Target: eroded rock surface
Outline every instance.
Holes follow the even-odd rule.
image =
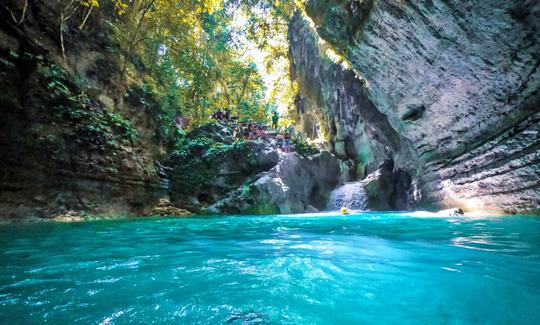
[[[59,48],[57,25],[61,3],[49,1],[29,1],[24,24],[14,24],[7,8],[19,8],[24,2],[8,1],[0,10],[0,153],[0,218],[11,218],[15,219],[37,217],[50,218],[73,211],[81,215],[128,215],[149,213],[164,190],[154,166],[154,161],[160,158],[161,145],[154,140],[155,123],[143,105],[126,97],[126,85],[121,79],[121,57],[107,49],[112,45],[102,22],[106,17],[92,15],[83,31],[73,29],[65,35],[66,56],[65,61]]]
[[[468,210],[481,209],[510,212],[538,212],[540,208],[540,99],[540,4],[536,1],[407,1],[334,1],[312,0],[307,4],[307,11],[319,35],[350,64],[352,72],[366,81],[366,97],[379,113],[383,114],[399,142],[399,147],[387,146],[396,165],[413,176],[412,206],[435,208],[458,206]],[[314,59],[305,43],[293,49],[292,58],[295,64],[303,60],[306,67],[317,66],[320,59]],[[352,87],[350,78],[341,75],[333,84],[338,103],[351,101],[351,93],[336,90]],[[374,152],[381,142],[372,132],[352,137],[363,140],[361,147]],[[336,115],[332,103],[307,104],[329,116]],[[381,162],[385,155],[376,154],[358,158],[365,166],[377,165],[369,159]],[[373,122],[363,128],[373,127],[379,137],[383,128]],[[301,31],[291,37],[293,46],[305,33]],[[314,97],[323,97],[328,91],[316,89]],[[309,77],[309,85],[318,83],[317,77]],[[364,103],[359,110],[371,110],[370,105]],[[406,156],[402,148],[409,145]],[[302,107],[306,101],[300,101],[298,107]],[[335,132],[335,139],[339,140],[339,132]],[[347,108],[354,113],[358,110]]]
[[[358,77],[352,70],[334,62],[326,56],[325,50],[329,50],[328,45],[321,47],[319,37],[310,25],[300,14],[296,13],[289,26],[289,53],[291,64],[292,77],[298,82],[299,92],[296,104],[296,118],[302,131],[310,138],[326,137],[330,144],[330,148],[340,159],[351,161],[348,181],[362,177],[378,168],[381,162],[401,153],[405,160],[410,160],[414,157],[407,139],[403,138],[389,123],[387,117],[370,101],[366,82]]]
[[[282,155],[278,164],[270,170],[259,175],[255,181],[244,186],[229,194],[223,199],[210,206],[208,210],[214,213],[243,213],[264,214],[287,213],[315,212],[323,209],[331,191],[339,184],[340,170],[337,158],[327,152],[323,152],[315,155],[304,157],[294,153]]]

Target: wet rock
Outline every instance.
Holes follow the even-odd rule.
[[[182,208],[178,208],[174,206],[170,205],[165,205],[167,206],[158,206],[153,209],[150,213],[150,215],[167,216],[174,216],[178,217],[182,216],[190,216],[194,214],[192,212]]]
[[[407,173],[399,169],[394,171],[394,163],[390,160],[386,160],[376,171],[368,175],[365,179],[361,181],[367,196],[367,208],[371,210],[407,210],[408,195],[408,191],[411,184],[411,180]]]
[[[172,205],[169,199],[163,198],[161,199],[160,199],[157,206],[152,209],[150,213],[151,215],[170,216],[189,216],[193,214],[193,213],[185,209],[177,207]]]
[[[75,222],[81,222],[85,221],[85,218],[83,216],[73,215],[59,215],[54,217],[50,220],[57,222],[70,222],[68,223]]]

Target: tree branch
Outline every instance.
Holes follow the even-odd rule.
[[[10,14],[14,22],[17,23],[17,19],[15,17],[14,13],[5,5],[2,6],[10,13]]]
[[[145,17],[145,16],[150,9],[152,7],[156,0],[151,0],[146,6],[143,10],[140,18],[138,22],[135,30],[128,45],[128,49],[126,55],[124,59],[124,63],[122,69],[122,77],[125,73],[128,59],[130,55],[134,48],[134,43],[138,33],[139,33],[143,21]]]
[[[94,7],[92,6],[90,6],[83,20],[79,26],[78,29],[81,30],[84,26],[92,11]]]
[[[71,6],[73,6],[76,0],[71,0],[61,13],[59,30],[60,32],[60,43],[62,54],[64,61],[68,61],[67,60],[65,52],[65,47],[63,33],[63,29],[65,25],[65,24],[76,11],[78,9],[78,5],[74,6],[72,12],[68,15],[66,17],[65,13],[67,13]]]
[[[28,0],[25,0],[24,6],[23,9],[20,20],[19,20],[17,24],[19,25],[23,22],[26,15],[27,8],[28,4]]]

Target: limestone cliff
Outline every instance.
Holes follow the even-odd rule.
[[[375,166],[387,158],[392,158],[397,168],[405,169],[413,178],[411,206],[433,208],[459,206],[468,209],[481,209],[512,212],[538,212],[540,208],[540,93],[540,4],[536,1],[396,1],[392,0],[342,1],[311,0],[307,5],[307,12],[319,36],[344,58],[350,69],[344,70],[319,56],[325,52],[306,23],[292,21],[290,35],[292,64],[299,83],[300,96],[296,107],[305,120],[314,115],[323,127],[329,129],[337,153],[364,166]]]
[[[288,33],[292,77],[299,84],[299,92],[296,102],[296,117],[301,131],[310,139],[322,137],[329,141],[330,148],[344,163],[345,181],[363,177],[368,173],[373,171],[386,159],[401,154],[405,161],[413,158],[410,142],[391,127],[387,117],[370,101],[367,85],[355,72],[342,64],[333,62],[327,55],[325,50],[332,50],[326,45],[320,45],[321,40],[305,18],[296,12],[291,22]]]
[[[0,9],[0,143],[0,217],[51,217],[68,212],[80,214],[132,214],[143,213],[152,207],[161,190],[160,180],[154,168],[154,160],[160,158],[160,144],[153,139],[153,119],[136,98],[130,98],[126,84],[121,77],[119,55],[113,51],[114,45],[107,36],[103,17],[97,14],[91,16],[85,29],[72,28],[64,37],[67,56],[63,59],[58,29],[59,3],[48,1],[29,1],[24,21],[18,22],[11,17],[12,12],[21,12],[23,3],[18,1],[7,1]]]

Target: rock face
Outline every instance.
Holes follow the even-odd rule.
[[[260,174],[257,180],[240,188],[221,200],[210,206],[208,210],[215,213],[246,213],[261,214],[315,212],[325,208],[325,204],[332,189],[336,187],[339,183],[340,170],[338,160],[328,152],[324,152],[307,158],[294,153],[282,156],[278,164],[267,172]]]
[[[373,132],[356,135],[352,132],[346,132],[350,137],[363,140],[360,146],[375,154],[364,156],[356,149],[357,159],[367,166],[374,166],[388,158],[393,158],[396,167],[408,172],[413,178],[411,193],[411,207],[437,208],[457,206],[467,210],[481,209],[498,211],[538,213],[540,209],[540,91],[540,4],[536,1],[415,1],[334,1],[312,0],[307,3],[307,11],[319,36],[344,58],[352,73],[365,81],[365,101],[354,109],[352,105],[345,105],[350,113],[372,111],[371,104],[385,120],[384,124],[365,122],[364,130],[371,128]],[[323,73],[314,77],[307,75],[308,81],[298,78],[300,89],[310,89],[309,103],[301,97],[297,107],[301,111],[317,111],[325,117],[318,120],[324,125],[337,111],[325,98],[328,91],[313,86],[328,77]],[[298,29],[290,35],[293,67],[300,75],[308,66],[313,72],[321,60],[309,50],[308,33]],[[337,80],[332,82],[337,103],[361,102],[342,89],[354,87],[346,73],[334,72]],[[395,134],[389,138],[399,139],[398,145],[386,145],[383,150],[373,150],[379,147],[381,134]],[[354,122],[341,123],[353,129]],[[338,132],[334,132],[334,141],[340,141]]]
[[[220,200],[236,189],[255,180],[259,173],[269,170],[278,164],[279,156],[277,152],[263,143],[249,142],[242,142],[234,143],[230,129],[220,124],[216,123],[204,126],[194,131],[187,136],[179,149],[166,164],[172,168],[170,175],[170,191],[171,200],[174,204],[186,207],[195,211],[201,211],[206,207]]]
[[[371,210],[385,211],[386,210],[406,210],[408,207],[408,197],[407,193],[411,183],[409,175],[400,169],[394,169],[394,165],[392,160],[386,160],[376,171],[370,174],[361,181],[367,196],[367,208]]]
[[[7,1],[0,11],[0,149],[0,218],[53,217],[71,211],[78,214],[112,215],[149,213],[148,208],[154,206],[163,191],[160,179],[154,167],[154,160],[160,157],[160,145],[153,140],[153,120],[140,103],[125,100],[126,88],[120,77],[120,57],[106,50],[111,44],[103,29],[104,23],[93,20],[103,18],[93,14],[83,31],[74,28],[65,36],[66,60],[61,56],[55,17],[59,17],[59,3],[48,1],[30,1],[24,22],[19,25],[14,23],[6,8],[18,11],[24,2]]]
[[[160,199],[156,207],[151,211],[151,215],[168,216],[189,216],[193,214],[189,211],[181,208],[176,207],[173,205],[171,203],[167,198],[164,198]]]
[[[338,159],[327,152],[311,156],[302,156],[296,153],[280,154],[268,144],[248,141],[234,143],[229,129],[219,124],[210,124],[196,130],[187,136],[180,148],[167,163],[172,169],[170,176],[170,196],[174,205],[187,207],[191,210],[201,212],[235,214],[262,214],[304,212],[323,208],[330,191],[339,184],[340,170]]]
[[[408,190],[411,184],[411,180],[408,174],[399,169],[395,170],[394,165],[392,160],[385,160],[378,169],[366,176],[363,180],[354,182],[347,183],[334,190],[330,195],[330,199],[327,205],[330,210],[338,210],[342,207],[355,210],[373,210],[377,211],[400,210],[406,210],[408,207]]]
[[[392,128],[387,119],[369,99],[366,82],[358,77],[354,72],[343,65],[335,63],[324,53],[330,47],[319,45],[320,41],[316,33],[306,20],[297,12],[289,25],[288,35],[290,44],[289,51],[292,75],[299,85],[299,92],[296,104],[296,117],[302,131],[310,138],[324,137],[329,141],[331,150],[341,159],[350,162],[348,166],[350,170],[347,181],[362,177],[378,168],[381,162],[399,153],[407,159],[411,157],[409,141],[402,137]]]

